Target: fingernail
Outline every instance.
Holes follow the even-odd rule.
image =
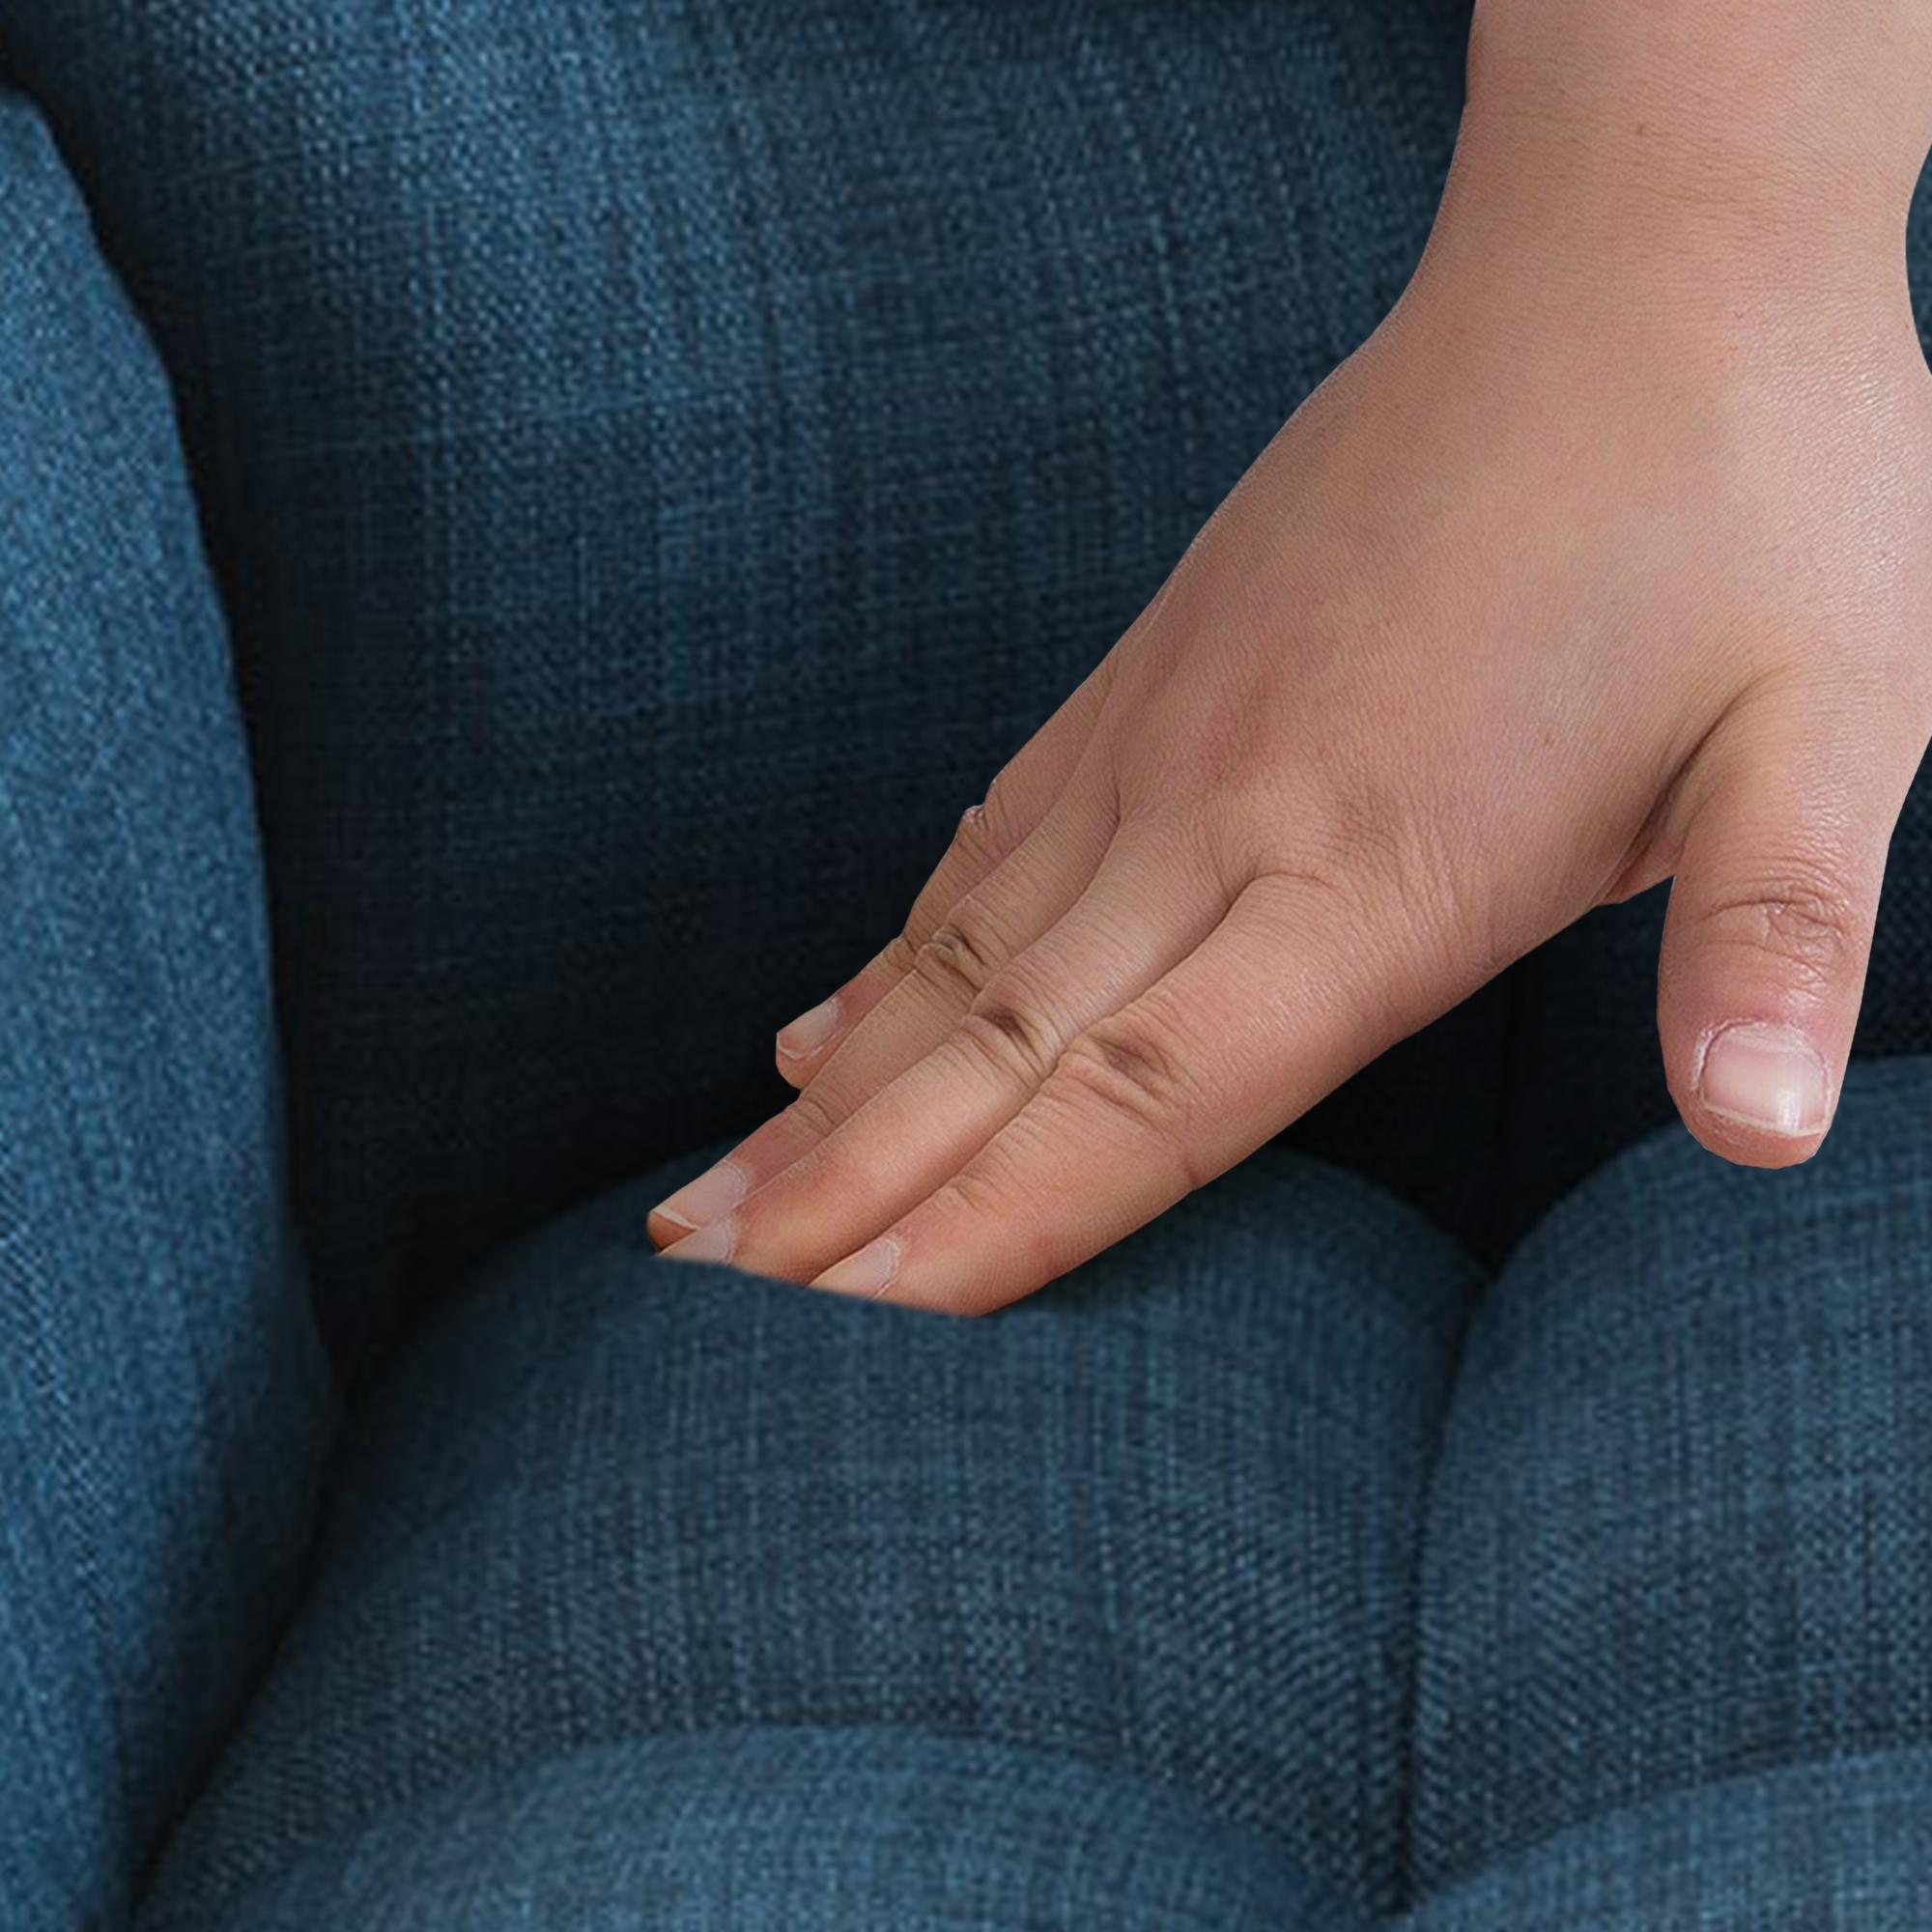
[[[881,1236],[822,1273],[810,1283],[812,1287],[854,1295],[876,1296],[891,1283],[900,1260],[899,1243],[891,1236]]]
[[[807,1056],[824,1043],[837,1029],[838,1002],[836,994],[801,1014],[781,1031],[777,1037],[777,1048],[780,1054],[793,1059]]]
[[[707,1262],[722,1262],[729,1258],[738,1232],[736,1217],[728,1214],[703,1226],[692,1234],[659,1251],[658,1259]]]
[[[698,1229],[726,1213],[742,1200],[748,1191],[748,1177],[736,1163],[726,1158],[713,1166],[653,1208],[652,1213],[689,1229]]]
[[[1823,1060],[1807,1037],[1797,1028],[1768,1023],[1745,1022],[1722,1028],[1712,1040],[1703,1063],[1698,1088],[1705,1105],[1719,1116],[1763,1130],[1792,1137],[1810,1136],[1826,1126],[1828,1081]]]

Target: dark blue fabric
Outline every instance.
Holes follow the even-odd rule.
[[[1552,1833],[1664,1796],[1765,1770],[1932,1742],[1932,1060],[1911,1057],[1854,1067],[1831,1137],[1810,1163],[1783,1172],[1738,1169],[1702,1152],[1678,1126],[1648,1138],[1594,1175],[1524,1241],[1472,1321],[1435,1473],[1425,1563],[1411,1854],[1411,1882],[1423,1892],[1518,1853]],[[1703,1923],[1686,1909],[1665,1922]]]
[[[776,1108],[771,1034],[889,939],[965,806],[1110,645],[1287,413],[1393,302],[1424,242],[1460,111],[1463,7],[1441,0],[1094,0],[1037,7],[998,0],[5,0],[0,58],[44,104],[175,376],[212,547],[234,620],[270,860],[278,985],[290,1058],[296,1182],[328,1322],[346,1360],[365,1360],[397,1310],[551,1210]],[[1482,1213],[1503,1004],[1490,993],[1295,1130],[1300,1143],[1361,1163],[1458,1227]]]
[[[270,846],[298,1185],[327,1322],[345,1360],[369,1359],[403,1309],[552,1209],[779,1104],[768,1036],[882,943],[967,802],[1111,641],[1284,414],[1379,318],[1420,248],[1454,135],[1465,6],[1457,0],[1115,0],[1043,9],[930,0],[528,7],[512,0],[214,0],[133,9],[97,0],[14,0],[0,14],[0,59],[43,99],[177,378],[209,531],[234,614]],[[1552,1200],[1669,1112],[1652,1019],[1662,893],[1594,916],[1294,1126],[1292,1141],[1377,1175],[1495,1261]],[[1932,1048],[1921,955],[1932,914],[1932,787],[1908,810],[1871,977],[1861,1053]],[[1915,301],[1932,334],[1932,189],[1910,225]]]
[[[1861,1065],[1825,1154],[1790,1176],[1725,1170],[1673,1127],[1596,1171],[1667,1109],[1652,1026],[1660,894],[1593,916],[1296,1127],[1293,1138],[1377,1174],[1491,1256],[1578,1181],[1489,1293],[1451,1398],[1469,1254],[1364,1184],[1275,1150],[1025,1309],[966,1326],[648,1260],[641,1210],[699,1154],[548,1228],[376,1379],[333,1509],[312,1603],[168,1861],[157,1924],[797,1922],[1094,1922],[1119,1877],[1149,1923],[1294,1921],[1325,1885],[1365,1912],[1429,1894],[1417,1927],[1922,1924],[1932,1585],[1927,1067]],[[231,607],[267,833],[300,1203],[337,1350],[370,1373],[399,1313],[562,1204],[775,1105],[768,1035],[886,936],[963,804],[1109,643],[1280,418],[1392,300],[1426,230],[1460,99],[1461,7],[1410,0],[515,3],[511,0],[7,0],[0,66],[37,92],[178,385],[205,526]],[[110,1924],[239,1707],[290,1597],[331,1405],[287,1226],[256,848],[220,632],[161,383],[36,121],[0,111],[0,1928]],[[1895,846],[1861,1051],[1925,1049],[1932,796],[1921,783]],[[1918,310],[1932,320],[1924,194],[1911,227]]]
[[[1918,1932],[1932,1922],[1932,1750],[1903,1749],[1760,1773],[1690,1789],[1563,1833],[1440,1894],[1400,1924],[1399,1932]]]
[[[156,1907],[142,1918],[142,1932],[1355,1932],[1365,1921],[1307,1885],[1265,1844],[1232,1829],[1169,1787],[1032,1749],[883,1726],[837,1729],[797,1725],[644,1738],[537,1760],[521,1772],[441,1785],[413,1802],[373,1810],[355,1830],[313,1845],[209,1918],[201,1905]]]
[[[462,1783],[525,1787],[547,1765],[600,1747],[745,1725],[861,1725],[1005,1744],[1158,1782],[1295,1874],[1378,1910],[1395,1903],[1422,1488],[1474,1269],[1450,1240],[1360,1179],[1272,1148],[1107,1255],[994,1320],[973,1322],[824,1294],[719,1267],[654,1260],[642,1225],[660,1179],[621,1190],[544,1233],[408,1350],[351,1431],[313,1594],[217,1782],[174,1848],[156,1906],[162,1924],[249,1924],[237,1901],[299,1859],[306,1901],[376,1829]],[[825,1856],[848,1875],[901,1856],[854,1811]],[[528,1837],[529,1880],[565,1855]],[[1000,1812],[985,1828],[1027,1835],[1025,1820]]]
[[[1860,1066],[1824,1151],[1784,1174],[1729,1168],[1670,1126],[1612,1161],[1536,1229],[1463,1322],[1475,1270],[1448,1239],[1358,1179],[1272,1148],[1045,1294],[979,1324],[843,1300],[718,1268],[654,1262],[639,1229],[649,1187],[617,1192],[512,1257],[402,1359],[355,1428],[317,1591],[216,1783],[171,1851],[155,1922],[249,1928],[384,1891],[434,1902],[483,1819],[505,1818],[496,1870],[515,1897],[574,1872],[584,1854],[555,1821],[606,1776],[624,1789],[662,1775],[661,1746],[759,1750],[721,1727],[853,1726],[867,1778],[943,1739],[974,1740],[1156,1784],[1231,1834],[1232,1884],[1264,1870],[1333,1890],[1357,1914],[1417,1905],[1416,1932],[1815,1924],[1904,1932],[1923,1903],[1922,1824],[1890,1829],[1930,1795],[1932,1563],[1932,1058]],[[906,1842],[853,1805],[829,1832],[815,1880],[781,1859],[770,1869],[811,1907],[866,1885],[916,1886]],[[738,1809],[695,1798],[706,1831],[783,1833],[784,1796],[761,1791]],[[676,1864],[697,1911],[719,1912],[744,1868],[698,1853]],[[660,1861],[670,1826],[653,1816],[602,1856]],[[1045,1825],[1011,1854],[1016,1877],[1068,1853]],[[576,1925],[635,1923],[592,1889]]]
[[[116,1923],[167,1822],[185,1803],[265,1656],[292,1592],[332,1400],[285,1209],[259,851],[227,655],[159,369],[94,247],[86,216],[39,121],[15,99],[0,95],[0,1928],[27,1932]]]

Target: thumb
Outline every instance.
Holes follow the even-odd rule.
[[[1706,745],[1696,766],[1668,904],[1659,977],[1659,1027],[1669,1089],[1690,1134],[1711,1151],[1743,1165],[1781,1168],[1814,1153],[1832,1122],[1863,991],[1888,845],[1924,743],[1903,744],[1898,722],[1839,698],[1832,706],[1780,704],[1735,715]]]

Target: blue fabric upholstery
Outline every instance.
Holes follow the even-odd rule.
[[[1921,1747],[1767,1771],[1691,1788],[1562,1833],[1443,1891],[1400,1924],[1400,1932],[1918,1932],[1932,1921],[1932,1752]]]
[[[1455,128],[1465,0],[5,0],[0,99],[0,1932],[181,1932],[1071,1928],[1611,1932],[1925,1926],[1932,1854],[1932,782],[1920,782],[1896,839],[1856,1068],[1826,1151],[1791,1174],[1728,1170],[1665,1126],[1652,1014],[1662,892],[1585,919],[1208,1191],[1018,1311],[968,1325],[649,1258],[643,1210],[779,1101],[768,1035],[886,937],[966,802],[1111,641],[1284,414],[1387,307],[1421,244]],[[320,1537],[308,1528],[337,1406],[316,1319],[359,1386]],[[1932,193],[1911,221],[1915,299],[1932,324]]]
[[[1932,1741],[1932,1066],[1917,1057],[1855,1066],[1831,1137],[1811,1162],[1784,1172],[1740,1169],[1703,1154],[1678,1127],[1652,1136],[1600,1170],[1527,1237],[1472,1321],[1435,1479],[1423,1594],[1411,1875],[1425,1891],[1577,1822],[1758,1770]]]
[[[404,1805],[371,1810],[353,1828],[301,1850],[209,1918],[200,1904],[159,1905],[143,1919],[143,1932],[1354,1932],[1362,1921],[1290,1869],[1275,1851],[1160,1783],[1107,1772],[1081,1758],[913,1730],[786,1725],[642,1738],[545,1758],[493,1778],[453,1780]]]
[[[1924,1896],[1922,1823],[1895,1840],[1887,1823],[1932,1796],[1927,1603],[1932,1601],[1932,1058],[1861,1066],[1823,1153],[1784,1175],[1726,1167],[1672,1127],[1627,1151],[1558,1207],[1466,1314],[1477,1269],[1446,1237],[1359,1179],[1273,1148],[1033,1302],[977,1325],[823,1296],[720,1268],[654,1263],[638,1229],[649,1189],[626,1189],[549,1231],[419,1341],[355,1427],[315,1594],[211,1796],[175,1845],[151,1923],[166,1927],[342,1923],[361,1896],[413,1900],[427,1924],[467,1923],[480,1869],[516,1898],[578,1869],[580,1841],[547,1824],[577,1804],[594,1839],[599,1779],[665,1804],[599,1856],[665,1875],[673,1932],[795,1904],[808,1926],[876,1884],[921,1926],[917,1839],[838,1797],[810,1870],[768,1848],[789,1830],[779,1795],[711,1808],[730,1765],[833,1724],[858,1782],[955,1775],[945,1742],[980,1741],[999,1787],[961,1860],[1017,1882],[1066,1852],[1025,1793],[1049,1758],[1096,1804],[1113,1777],[1155,1787],[1163,1860],[1205,1813],[1234,1879],[1361,1919],[1415,1905],[1414,1931],[1574,1932],[1667,1924],[1910,1927]],[[633,1923],[597,1877],[572,1928]],[[689,1776],[696,1819],[687,1839],[669,1791]]]
[[[378,1822],[422,1812],[421,1857],[461,1811],[438,1796],[458,1780],[527,1781],[585,1749],[747,1725],[855,1725],[1023,1747],[1157,1782],[1297,1875],[1370,1909],[1395,1903],[1422,1492],[1463,1309],[1478,1274],[1447,1237],[1354,1176],[1271,1149],[1117,1249],[996,1320],[976,1323],[820,1294],[717,1266],[656,1262],[641,1230],[657,1179],[580,1210],[511,1259],[403,1359],[352,1430],[311,1599],[213,1793],[174,1850],[156,1923],[253,1926],[242,1901],[299,1856],[309,1901]],[[836,1885],[895,1853],[855,1813],[826,1853]],[[876,1775],[925,1746],[884,1744]],[[655,1754],[611,1760],[648,1780]],[[1001,1813],[989,1833],[1032,1829]]]
[[[35,115],[0,95],[0,1926],[14,1932],[119,1923],[143,1870],[233,1719],[292,1596],[332,1399],[290,1236],[284,1193],[259,857],[225,638],[203,563],[163,378],[94,245],[86,215]]]
[[[44,105],[176,378],[212,550],[229,601],[259,774],[292,1094],[295,1179],[327,1323],[346,1362],[364,1363],[402,1309],[551,1210],[761,1117],[779,1101],[770,1036],[887,941],[963,810],[1118,636],[1285,415],[1392,303],[1423,243],[1458,122],[1464,7],[1450,0],[784,0],[533,5],[527,0],[6,0],[0,59]],[[1503,1009],[1493,991],[1296,1129],[1299,1143],[1361,1163],[1458,1228],[1483,1213]]]

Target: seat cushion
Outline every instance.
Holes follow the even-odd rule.
[[[1908,1748],[1756,1773],[1681,1791],[1562,1832],[1445,1890],[1400,1922],[1399,1932],[1919,1932],[1932,1921],[1932,1750]]]
[[[644,1808],[599,1866],[615,1889],[573,1925],[721,1925],[714,1833],[758,1846],[808,1925],[844,1901],[893,1900],[853,1927],[954,1923],[895,1910],[937,1895],[902,1864],[941,1842],[992,1900],[1004,1845],[1048,1905],[992,1925],[1093,1926],[1092,1890],[1144,1837],[1153,1891],[1241,1926],[1311,1885],[1364,1914],[1395,1903],[1422,1490],[1475,1268],[1450,1240],[1358,1177],[1270,1148],[1117,1248],[1001,1316],[976,1322],[826,1294],[713,1265],[658,1262],[643,1232],[647,1208],[720,1148],[582,1209],[508,1258],[412,1345],[352,1426],[307,1605],[224,1768],[173,1847],[149,1923],[238,1932],[299,1909],[331,1927],[393,1922],[356,1903],[391,1879],[428,1925],[502,1922],[463,1917],[482,1869],[519,1895],[557,1868],[544,1821]],[[736,1755],[807,1769],[827,1751],[833,1791],[734,1789]],[[681,1872],[659,1918],[627,1918],[620,1890],[631,1868]],[[1198,1828],[1236,1851],[1223,1880],[1203,1876],[1220,1855],[1183,1842]],[[785,1819],[788,1804],[827,1826],[813,1857]],[[772,1726],[860,1732],[857,1740],[784,1743]],[[980,1809],[948,1825],[946,1792],[983,1791]],[[838,1786],[883,1792],[879,1815]]]
[[[520,1771],[444,1783],[416,1803],[378,1812],[291,1858],[229,1902],[218,1923],[266,1932],[1347,1932],[1363,1921],[1291,1868],[1277,1850],[1170,1787],[1070,1757],[980,1740],[895,1728],[778,1725],[641,1738],[534,1759]],[[215,1921],[162,1906],[144,1922],[192,1932]]]
[[[329,1330],[346,1364],[371,1360],[401,1311],[542,1218],[685,1148],[751,1125],[777,1102],[770,1037],[890,939],[966,806],[1111,645],[1287,413],[1392,304],[1423,244],[1458,125],[1465,0],[1094,0],[1036,7],[1000,0],[771,0],[398,5],[395,0],[4,0],[0,65],[42,100],[176,380],[207,530],[235,628],[270,857],[298,1188]],[[1352,1156],[1451,1223],[1481,1190],[1501,1007],[1490,997],[1462,1054],[1440,1033],[1301,1133]]]
[[[1522,1881],[1525,1899],[1562,1871],[1593,1868],[1618,1900],[1655,1895],[1610,1879],[1618,1844],[1678,1841],[1682,1900],[1651,1924],[1762,1924],[1727,1907],[1707,1920],[1684,1847],[1734,1819],[1759,1843],[1796,1793],[1819,1790],[1826,1817],[1880,1818],[1910,1789],[1926,1798],[1924,1750],[1932,1747],[1932,1059],[1854,1064],[1831,1136],[1810,1162],[1779,1172],[1736,1168],[1701,1151],[1677,1126],[1644,1140],[1565,1200],[1513,1256],[1470,1326],[1433,1491],[1422,1596],[1410,1879],[1419,1894],[1519,1857],[1572,1827],[1584,1833]],[[1913,1752],[1848,1780],[1734,1781],[1886,1751]],[[1490,1923],[1568,1929],[1643,1919],[1566,1911]],[[1861,1853],[1850,1840],[1806,1885],[1857,1884]],[[1761,1861],[1754,1899],[1793,1866],[1798,1841]],[[1896,1889],[1898,1868],[1889,1850],[1869,1868],[1873,1886]],[[1715,1795],[1653,1812],[1641,1808],[1707,1786]],[[1905,1927],[1911,1917],[1841,1921]]]
[[[227,648],[159,365],[97,248],[85,208],[39,117],[0,91],[0,1927],[20,1932],[122,1924],[135,1886],[231,1724],[294,1594],[334,1401],[309,1308],[284,1185],[261,859]]]

